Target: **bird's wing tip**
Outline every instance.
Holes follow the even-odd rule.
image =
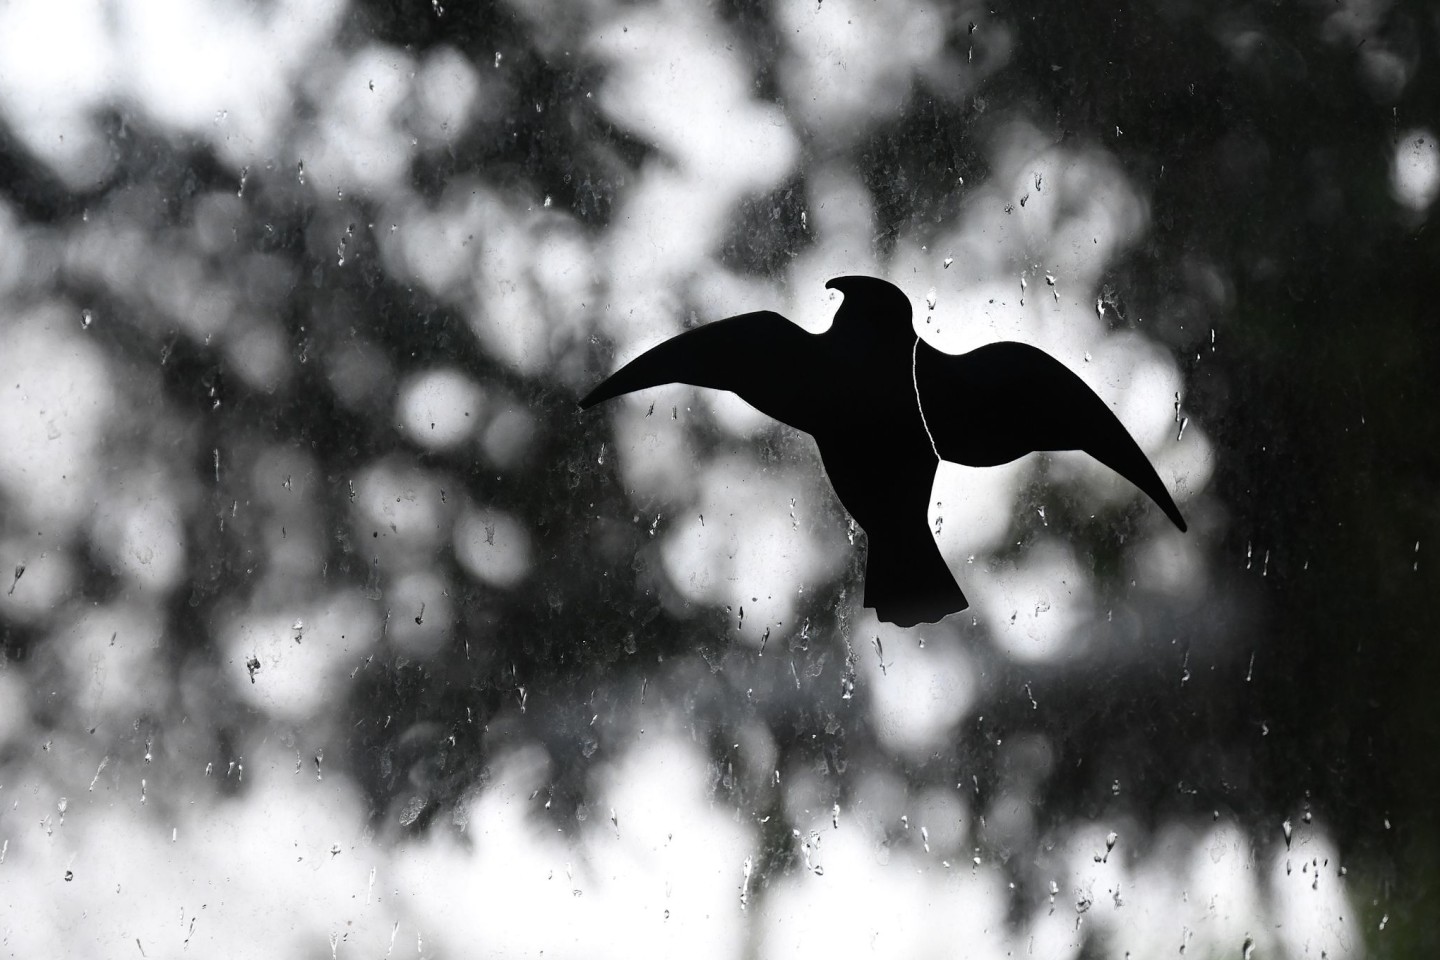
[[[1172,502],[1167,505],[1161,504],[1162,511],[1181,533],[1188,532],[1188,524],[1177,506]]]

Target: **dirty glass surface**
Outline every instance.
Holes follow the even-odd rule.
[[[1440,333],[1433,322],[1440,18],[1432,5],[1379,1],[1100,4],[838,0],[753,3],[12,0],[0,6],[0,564],[0,953],[6,956],[459,957],[1434,957],[1437,944],[1436,512]],[[887,277],[910,295],[920,336],[950,353],[1008,338],[1042,346],[1093,386],[1141,443],[1190,522],[1183,535],[1132,488],[1083,455],[1032,455],[998,468],[940,468],[929,521],[972,609],[916,629],[879,623],[860,603],[866,540],[831,493],[812,441],[724,393],[664,386],[582,413],[575,401],[618,365],[682,328],[767,308],[818,332],[840,303],[824,281],[852,272]]]

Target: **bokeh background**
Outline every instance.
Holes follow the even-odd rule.
[[[7,956],[462,957],[1435,957],[1437,936],[1436,492],[1440,492],[1434,206],[1440,188],[1440,15],[1432,4],[1369,0],[1104,5],[1068,2],[551,0],[9,0],[0,6],[0,565],[0,952]],[[1081,457],[1036,455],[994,470],[940,469],[930,519],[974,609],[932,627],[883,626],[859,605],[864,540],[829,491],[812,444],[728,395],[665,387],[582,415],[574,400],[618,364],[689,325],[766,307],[823,330],[837,305],[823,281],[854,271],[886,276],[911,295],[921,336],[952,352],[1000,338],[1033,341],[1066,362],[1107,400],[1149,453],[1192,525],[1183,536],[1133,490]]]

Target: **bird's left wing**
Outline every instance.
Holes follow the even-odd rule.
[[[957,357],[938,351],[921,341],[917,346],[915,373],[917,395],[940,458],[972,467],[1003,464],[1033,451],[1082,450],[1120,474],[1153,499],[1181,531],[1187,530],[1182,514],[1143,451],[1107,405],[1073,372],[1037,347],[1015,342],[992,343]]]
[[[803,430],[813,423],[813,413],[817,405],[813,390],[804,387],[822,373],[814,369],[817,359],[813,354],[815,337],[775,312],[759,311],[709,323],[673,337],[632,360],[579,401],[582,409],[622,395],[662,384],[677,383],[732,391],[768,416]]]

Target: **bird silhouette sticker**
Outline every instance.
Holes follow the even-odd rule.
[[[913,330],[910,299],[892,283],[868,276],[843,276],[825,284],[844,295],[830,329],[813,335],[775,312],[759,311],[712,322],[675,336],[625,365],[579,401],[582,408],[657,385],[680,383],[733,392],[766,415],[813,436],[837,498],[867,535],[864,602],[882,620],[905,626],[937,621],[969,606],[939,550],[928,522],[928,502],[939,460],[978,468],[1003,464],[1035,451],[1081,450],[1124,477],[1152,499],[1182,532],[1187,528],[1180,511],[1142,450],[1109,408],[1077,375],[1039,348],[1016,342],[996,342],[956,356],[928,346]]]

